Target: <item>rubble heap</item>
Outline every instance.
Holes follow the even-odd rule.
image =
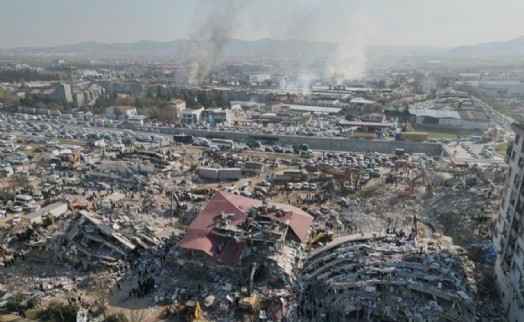
[[[393,320],[398,321],[475,321],[475,307],[471,293],[475,293],[474,282],[470,275],[473,264],[464,258],[466,253],[461,247],[445,245],[439,241],[432,239],[409,238],[402,234],[381,234],[364,233],[345,236],[312,252],[304,264],[301,276],[301,295],[297,308],[297,315],[314,320],[331,321]]]

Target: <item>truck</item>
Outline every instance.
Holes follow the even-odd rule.
[[[214,168],[200,168],[196,170],[198,177],[205,179],[215,180],[219,178],[219,170]]]
[[[399,132],[401,133],[397,133],[395,137],[397,141],[412,141],[423,142],[428,140],[428,133],[422,132]]]
[[[239,168],[225,168],[223,169],[219,169],[218,172],[218,179],[223,180],[237,180],[241,178],[241,169]]]

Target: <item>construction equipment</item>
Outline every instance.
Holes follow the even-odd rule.
[[[434,225],[426,221],[419,219],[415,214],[413,217],[413,228],[415,233],[415,237],[418,233],[418,230],[417,223],[421,223],[428,227],[431,231],[433,233],[435,232],[435,228]]]
[[[188,322],[197,321],[202,317],[202,310],[199,301],[188,300],[183,304],[177,304],[179,305],[174,304],[172,307],[168,309],[168,312],[173,315]]]
[[[322,164],[317,166],[317,170],[325,174],[332,175],[335,180],[342,190],[357,190],[358,180],[360,177],[362,171],[356,168],[348,168],[343,170],[337,169],[331,166]]]
[[[249,278],[249,282],[247,288],[243,288],[243,292],[245,296],[240,298],[238,304],[238,308],[242,310],[253,312],[257,310],[259,306],[260,302],[260,296],[257,291],[253,291],[253,280],[257,267],[258,267],[256,263],[253,263],[250,271]]]
[[[419,174],[409,181],[406,190],[399,190],[397,191],[397,195],[400,197],[404,196],[408,196],[412,194],[416,183],[420,178],[422,178],[422,182],[425,184],[426,175],[424,170],[422,170]]]
[[[78,200],[77,201],[70,203],[68,203],[68,208],[71,212],[75,213],[75,210],[78,209],[92,210],[93,208],[93,207],[92,203],[91,203]]]
[[[337,237],[335,233],[330,232],[322,231],[317,234],[309,239],[305,245],[309,248],[316,244],[321,243],[319,242],[325,243],[333,241]]]
[[[80,164],[81,153],[80,150],[78,150],[71,154],[64,154],[60,155],[60,165],[62,169],[67,170],[76,170],[79,168]]]

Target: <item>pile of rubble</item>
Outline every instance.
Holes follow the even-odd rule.
[[[390,320],[401,321],[475,321],[475,307],[472,296],[476,291],[475,282],[470,275],[474,265],[463,255],[467,254],[462,248],[444,244],[438,240],[405,237],[401,234],[380,234],[363,233],[346,236],[312,252],[304,265],[300,280],[300,296],[298,300],[295,313],[298,319],[332,321]]]

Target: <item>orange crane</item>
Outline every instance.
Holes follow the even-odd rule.
[[[425,183],[426,175],[424,170],[422,170],[419,174],[409,181],[408,185],[406,190],[399,190],[398,189],[397,194],[399,197],[404,196],[408,196],[412,194],[414,187],[418,179],[422,178],[422,182]]]

